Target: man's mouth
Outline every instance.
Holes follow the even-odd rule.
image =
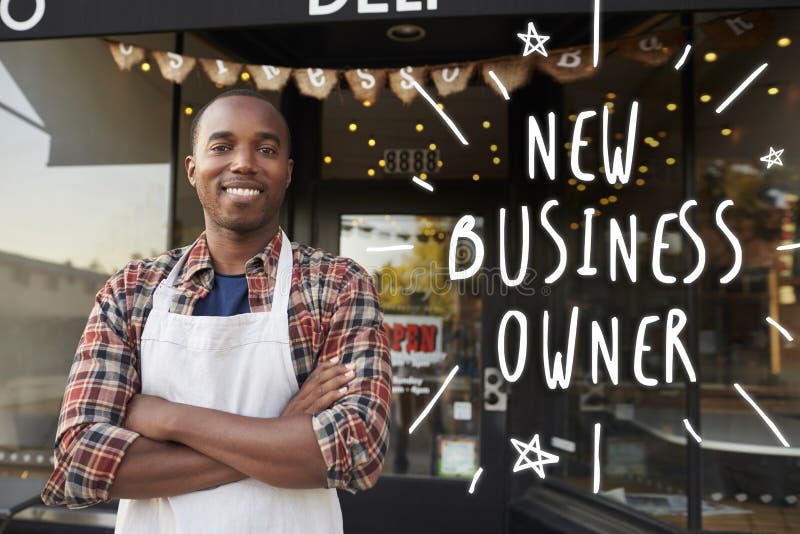
[[[247,197],[253,197],[258,195],[262,192],[256,189],[246,188],[222,188],[225,192],[232,196]]]
[[[247,203],[256,201],[263,192],[261,188],[255,184],[251,185],[246,183],[234,183],[230,185],[222,187],[223,193],[234,202],[239,203]]]

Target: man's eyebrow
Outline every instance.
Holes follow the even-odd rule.
[[[279,145],[281,144],[281,139],[277,134],[270,132],[266,132],[262,131],[255,134],[260,138],[267,140],[271,140],[275,142]],[[209,137],[208,142],[210,142],[219,139],[230,138],[234,136],[232,132],[228,131],[218,131],[213,133]]]
[[[261,138],[266,140],[270,140],[274,141],[280,146],[281,142],[280,138],[277,134],[270,132],[265,132],[261,131],[263,132],[257,132],[257,136]]]
[[[232,137],[233,136],[232,132],[228,131],[218,131],[211,134],[208,139],[209,142],[212,141],[219,139]]]

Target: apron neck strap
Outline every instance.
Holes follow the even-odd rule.
[[[288,309],[289,298],[291,289],[293,262],[292,246],[288,237],[282,230],[282,242],[276,277],[276,283],[273,292],[273,296],[271,310],[277,310],[284,311]]]
[[[281,229],[282,239],[281,249],[276,276],[276,282],[273,294],[273,299],[272,310],[285,310],[288,308],[289,296],[291,289],[291,285],[293,266],[293,261],[292,246],[288,236]],[[174,287],[177,279],[188,257],[198,240],[196,240],[186,251],[181,257],[171,271],[164,284],[170,287]]]
[[[170,287],[174,287],[179,274],[183,267],[189,255],[197,243],[199,238],[192,243],[181,257],[171,271],[168,276],[164,283],[166,285]]]

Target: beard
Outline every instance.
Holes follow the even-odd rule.
[[[247,233],[252,233],[267,226],[270,221],[270,219],[266,213],[262,214],[262,217],[231,217],[216,213],[212,213],[211,218],[217,227],[223,229],[236,233],[242,234]]]
[[[251,234],[268,227],[273,220],[277,220],[279,212],[280,204],[274,207],[272,202],[268,202],[268,207],[262,211],[255,211],[252,206],[248,209],[235,210],[223,209],[218,200],[207,204],[203,204],[205,215],[206,228],[212,226],[236,234]],[[283,199],[273,199],[279,201]]]

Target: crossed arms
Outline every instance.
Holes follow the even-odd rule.
[[[391,389],[391,373],[387,340],[381,325],[383,315],[369,275],[350,276],[337,295],[327,323],[326,333],[315,368],[279,417],[270,419],[254,418],[176,403],[138,393],[141,389],[136,369],[129,306],[125,301],[133,292],[126,291],[124,270],[98,293],[96,303],[78,347],[62,405],[56,441],[56,465],[42,495],[45,504],[64,504],[75,509],[117,498],[144,498],[176,495],[252,477],[275,486],[293,488],[337,487],[351,491],[370,488],[378,480],[387,444]]]
[[[137,394],[128,402],[124,427],[141,435],[127,451],[120,465],[110,492],[110,497],[139,499],[182,494],[251,477],[275,486],[298,489],[326,487],[326,466],[312,427],[311,416],[327,408],[347,393],[347,383],[354,378],[353,364],[341,365],[329,360],[316,368],[278,418],[268,419],[249,417],[172,402],[154,396]]]

